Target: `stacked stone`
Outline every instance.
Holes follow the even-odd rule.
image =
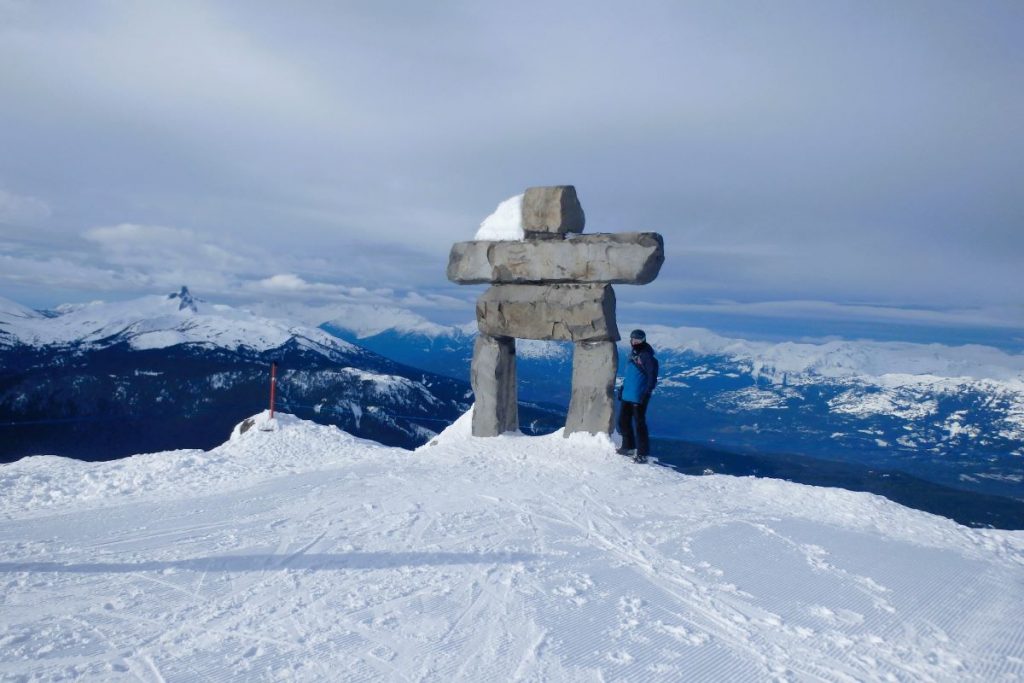
[[[447,272],[448,279],[459,284],[493,284],[477,301],[476,310],[479,334],[475,345],[471,369],[471,382],[476,399],[472,427],[474,436],[493,436],[518,429],[515,338],[574,341],[573,371],[570,403],[564,432],[611,433],[614,414],[613,388],[617,369],[616,341],[620,339],[616,323],[613,284],[646,284],[656,277],[664,260],[663,240],[658,233],[617,233],[582,235],[585,217],[573,186],[527,188],[522,201],[522,225],[525,236],[521,241],[473,241],[456,243],[451,251]]]

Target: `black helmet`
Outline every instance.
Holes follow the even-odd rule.
[[[634,329],[630,334],[630,340],[646,341],[646,336],[645,332],[641,329]]]

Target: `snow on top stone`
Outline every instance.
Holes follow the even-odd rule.
[[[7,677],[106,679],[137,670],[159,680],[244,678],[248,680],[1018,680],[1024,672],[1024,532],[970,529],[873,495],[755,478],[687,476],[657,465],[637,466],[615,454],[610,439],[586,435],[470,437],[470,414],[413,453],[356,439],[338,430],[279,414],[272,425],[263,413],[252,428],[211,451],[173,451],[96,464],[39,456],[0,466],[1,571],[5,588],[0,623],[0,668]]]
[[[522,202],[525,195],[521,194],[501,202],[493,213],[483,220],[475,236],[475,240],[522,240],[526,236],[522,224]]]

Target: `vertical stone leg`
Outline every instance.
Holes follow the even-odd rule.
[[[493,337],[480,332],[475,343],[471,367],[471,383],[475,396],[475,403],[472,422],[472,435],[480,437],[496,436],[509,431],[518,431],[517,381],[516,372],[515,339],[511,337]]]
[[[574,432],[611,433],[614,419],[614,399],[613,394],[618,358],[615,342],[610,341],[576,342],[574,346],[571,398],[564,433],[565,437]]]

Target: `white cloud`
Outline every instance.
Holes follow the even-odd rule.
[[[256,281],[246,283],[246,288],[253,291],[281,294],[290,294],[315,295],[323,297],[347,297],[354,294],[358,296],[367,292],[359,288],[353,288],[335,284],[316,282],[309,282],[293,273],[282,273]]]
[[[262,296],[344,298],[392,289],[411,306],[456,310],[464,300],[427,294],[445,290],[444,261],[450,242],[468,238],[497,201],[530,185],[576,182],[592,231],[650,229],[663,232],[669,254],[661,277],[641,295],[657,301],[814,299],[962,308],[1021,303],[1020,118],[1022,91],[1016,86],[1022,44],[1008,27],[1020,25],[1021,5],[975,5],[937,0],[935,7],[901,6],[878,22],[870,10],[780,8],[764,14],[654,1],[642,13],[609,6],[582,13],[570,5],[546,7],[542,26],[516,6],[407,3],[399,14],[387,3],[311,3],[298,11],[274,4],[187,0],[171,3],[41,3],[0,1],[0,63],[19,66],[0,70],[0,177],[47,199],[0,195],[0,212],[38,221],[54,206],[65,220],[47,240],[32,235],[33,258],[86,262],[151,287],[187,283]],[[76,261],[81,229],[92,225],[84,255]],[[383,289],[346,290],[337,281]]]
[[[82,236],[100,247],[109,262],[116,265],[145,268],[158,277],[162,273],[170,272],[191,273],[208,280],[211,273],[229,275],[243,271],[252,264],[249,256],[235,253],[224,247],[206,240],[191,230],[161,226],[124,223],[115,226],[99,227],[85,231]]]
[[[76,289],[86,291],[109,291],[120,290],[135,291],[147,285],[145,278],[136,273],[126,273],[113,269],[99,267],[80,262],[73,259],[59,256],[36,258],[19,255],[0,254],[0,279],[14,284],[57,289]]]
[[[380,304],[393,302],[394,291],[390,289],[368,289],[364,287],[322,282],[310,282],[295,273],[280,273],[263,279],[246,281],[242,286],[245,291],[261,295],[273,295],[309,301],[334,302],[354,302]]]
[[[410,291],[396,301],[397,305],[417,308],[450,309],[472,312],[474,308],[473,296],[463,299],[442,294],[426,293]]]
[[[0,188],[0,222],[19,223],[33,223],[44,220],[50,217],[52,212],[48,204],[38,198],[16,194]]]
[[[755,317],[847,321],[863,321],[934,325],[979,326],[997,328],[1024,328],[1024,306],[1009,306],[948,309],[930,309],[862,304],[845,304],[826,301],[800,300],[783,301],[690,303],[671,303],[644,301],[631,302],[631,307],[680,313],[724,314]]]
[[[74,100],[94,112],[121,116],[130,111],[134,123],[156,124],[169,129],[188,123],[202,130],[228,131],[258,123],[272,126],[286,120],[325,125],[332,116],[336,126],[344,107],[318,81],[314,72],[291,63],[287,52],[276,50],[274,43],[264,44],[242,28],[229,13],[211,3],[183,1],[170,3],[149,3],[142,5],[107,3],[77,7],[63,16],[44,7],[10,16],[11,30],[0,33],[0,53],[32,66],[35,78],[0,79],[24,96],[41,97],[44,83],[62,83],[64,88],[45,97]]]
[[[453,328],[432,322],[416,312],[401,308],[386,299],[371,296],[363,299],[354,296],[350,302],[312,305],[299,302],[292,303],[282,302],[261,303],[250,307],[256,313],[269,317],[298,321],[311,326],[317,326],[327,323],[353,332],[359,337],[372,336],[388,329],[403,331],[413,331],[432,335],[450,332]]]
[[[254,283],[254,287],[257,287],[271,291],[304,291],[309,288],[309,284],[299,277],[292,274],[278,274]]]

